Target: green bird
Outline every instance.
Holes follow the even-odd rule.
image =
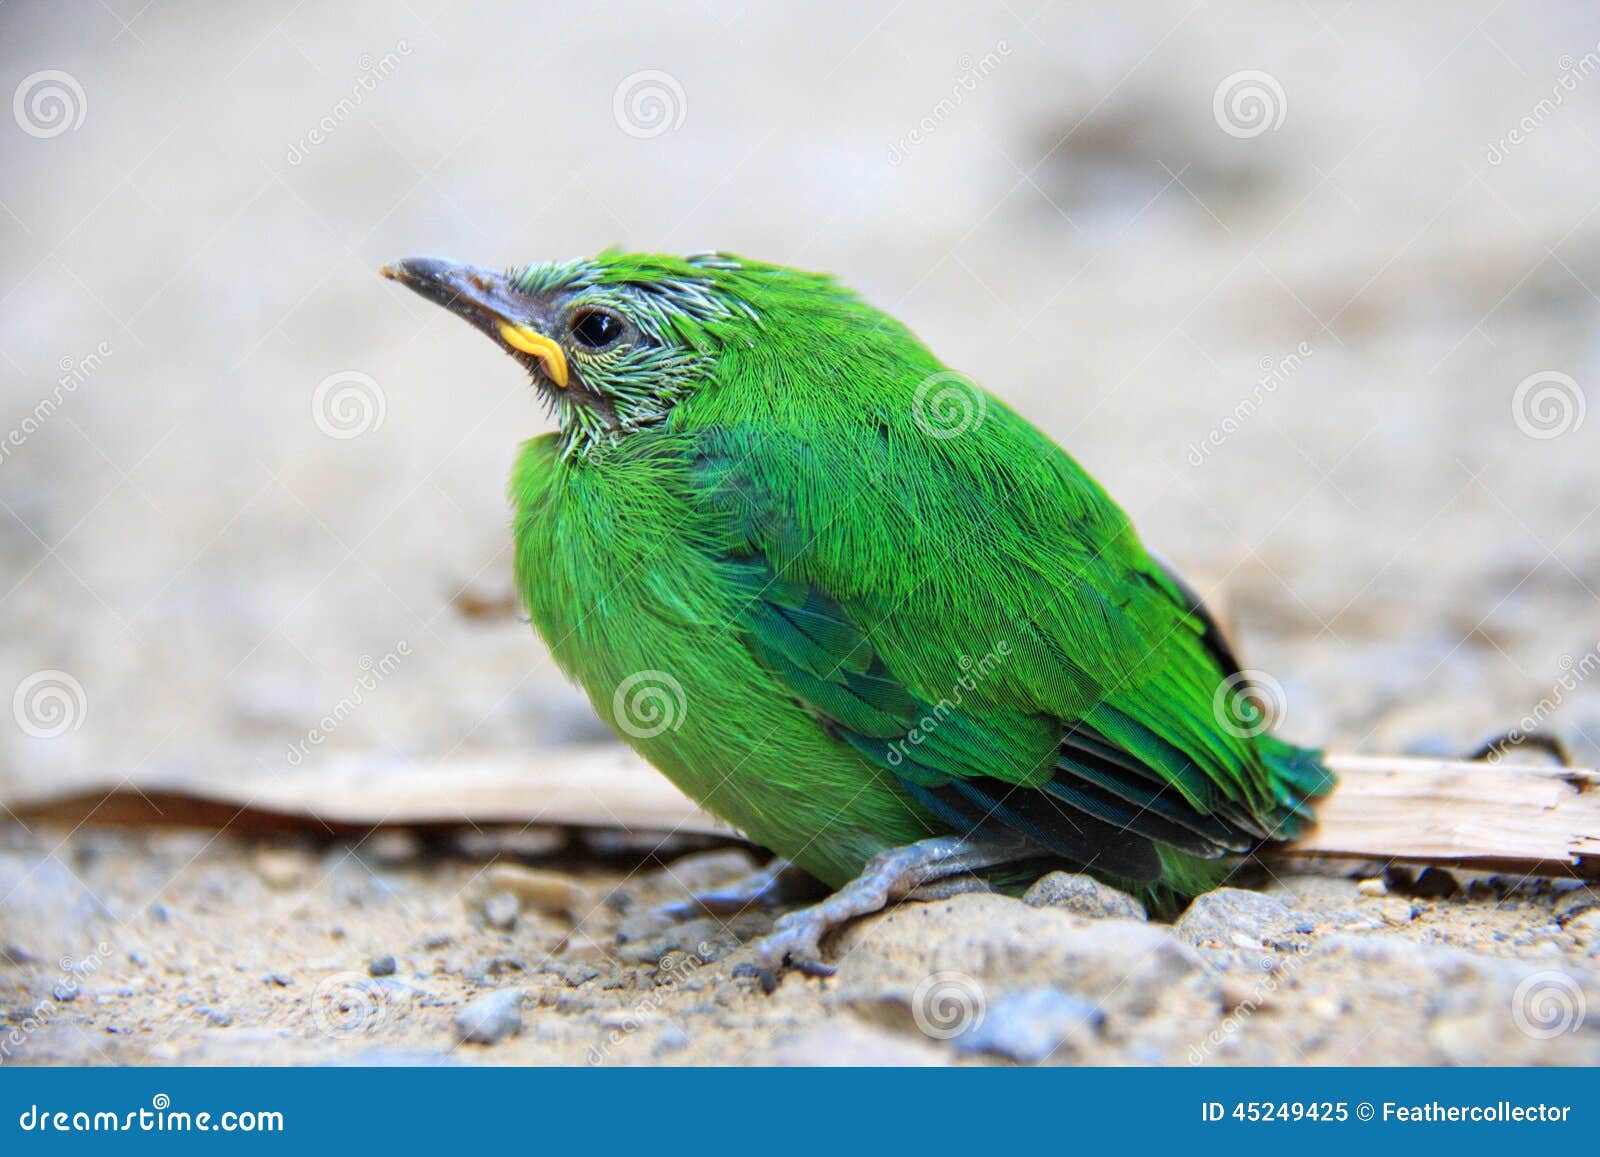
[[[608,251],[595,258],[495,271],[427,257],[402,260],[383,272],[481,328],[528,371],[560,430],[525,442],[511,477],[517,583],[535,628],[602,718],[691,798],[779,857],[747,885],[697,899],[713,911],[775,896],[797,868],[838,890],[820,904],[782,916],[759,950],[766,963],[825,973],[821,939],[838,924],[898,900],[982,887],[1015,888],[1056,867],[1087,872],[1165,906],[1213,887],[1262,843],[1294,837],[1333,782],[1318,753],[1278,740],[1226,640],[1191,589],[1143,546],[1125,514],[1077,462],[1025,419],[938,360],[912,332],[832,278],[718,253],[681,257]]]

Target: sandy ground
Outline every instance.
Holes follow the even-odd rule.
[[[80,831],[37,867],[56,839],[11,836],[0,856],[0,885],[12,890],[1,941],[0,994],[10,1021],[0,1051],[5,1063],[311,1063],[738,1064],[1165,1063],[1169,1064],[1600,1063],[1600,893],[1534,882],[1295,875],[1202,896],[1173,926],[1147,922],[1134,900],[1077,877],[1049,876],[1030,901],[984,894],[908,906],[845,931],[833,944],[839,972],[828,980],[789,975],[771,992],[742,942],[770,927],[771,913],[672,920],[658,906],[750,870],[750,853],[731,846],[639,862],[640,848],[599,850],[564,844],[559,833],[431,838],[390,830],[359,844],[257,844],[225,837]]]
[[[0,91],[22,95],[0,131],[0,686],[14,707],[0,734],[0,802],[99,775],[265,783],[305,752],[395,760],[557,745],[594,738],[594,721],[511,608],[503,479],[519,439],[546,428],[516,371],[456,322],[375,278],[382,260],[421,251],[504,265],[622,245],[684,251],[716,247],[841,274],[1071,449],[1129,510],[1146,536],[1226,607],[1247,662],[1282,680],[1287,734],[1341,750],[1455,753],[1525,719],[1563,736],[1583,763],[1600,760],[1600,552],[1593,392],[1600,279],[1600,22],[1587,6],[1088,5],[711,7],[670,17],[645,6],[486,6],[103,4],[70,19],[44,1],[0,6]],[[867,925],[833,982],[791,980],[767,997],[715,925],[679,930],[680,947],[718,957],[687,970],[626,957],[659,933],[616,933],[678,887],[642,850],[544,850],[536,866],[576,876],[598,907],[483,926],[484,847],[305,845],[278,856],[231,837],[63,830],[0,820],[0,997],[22,1059],[278,1061],[364,1055],[579,1062],[619,1031],[609,1062],[1038,1056],[1016,1040],[960,1045],[916,1027],[917,985],[945,970],[979,986],[992,1035],[1017,1021],[1057,1026],[1055,1059],[1343,1061],[1594,1059],[1593,923],[1579,895],[1487,884],[1448,898],[1368,896],[1337,875],[1268,883],[1288,912],[1235,913],[1222,941],[973,897]],[[522,1034],[460,1049],[454,1016],[472,997],[520,989]],[[318,726],[389,655],[402,656],[329,734]],[[1266,101],[1265,125],[1228,110],[1228,80]],[[666,101],[662,127],[628,110],[641,84]],[[25,96],[52,83],[67,105],[60,127]],[[1101,982],[1148,957],[1134,996]]]

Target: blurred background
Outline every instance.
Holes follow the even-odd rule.
[[[1341,749],[1456,752],[1528,718],[1565,736],[1587,763],[1600,756],[1600,599],[1600,416],[1583,417],[1600,370],[1600,18],[1591,4],[1079,3],[696,5],[198,3],[136,0],[70,5],[14,0],[0,8],[0,151],[0,690],[14,708],[0,734],[0,802],[94,777],[206,782],[271,776],[347,752],[403,761],[598,737],[584,702],[564,684],[513,604],[504,482],[519,441],[549,427],[522,374],[478,335],[375,274],[383,260],[421,252],[504,266],[622,247],[683,252],[715,248],[840,275],[1069,448],[1130,512],[1146,537],[1224,605],[1248,662],[1283,680],[1288,734]]]

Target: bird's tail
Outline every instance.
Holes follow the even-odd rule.
[[[1271,838],[1275,840],[1288,840],[1297,837],[1313,817],[1312,806],[1314,801],[1330,793],[1335,785],[1337,777],[1324,765],[1322,751],[1297,746],[1269,734],[1262,734],[1256,738],[1257,749],[1272,778],[1274,793],[1283,810]]]

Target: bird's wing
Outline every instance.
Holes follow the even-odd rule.
[[[1125,517],[1068,455],[1003,409],[990,420],[1007,424],[979,446],[955,447],[875,428],[863,436],[784,440],[768,431],[707,435],[694,465],[695,489],[725,527],[716,548],[748,595],[748,644],[835,736],[893,773],[925,806],[959,826],[1005,825],[1080,863],[1091,847],[1099,869],[1136,880],[1158,876],[1157,843],[1209,858],[1246,849],[1265,836],[1289,834],[1304,800],[1269,771],[1252,737],[1219,727],[1213,702],[1226,674],[1208,623],[1138,543]]]

